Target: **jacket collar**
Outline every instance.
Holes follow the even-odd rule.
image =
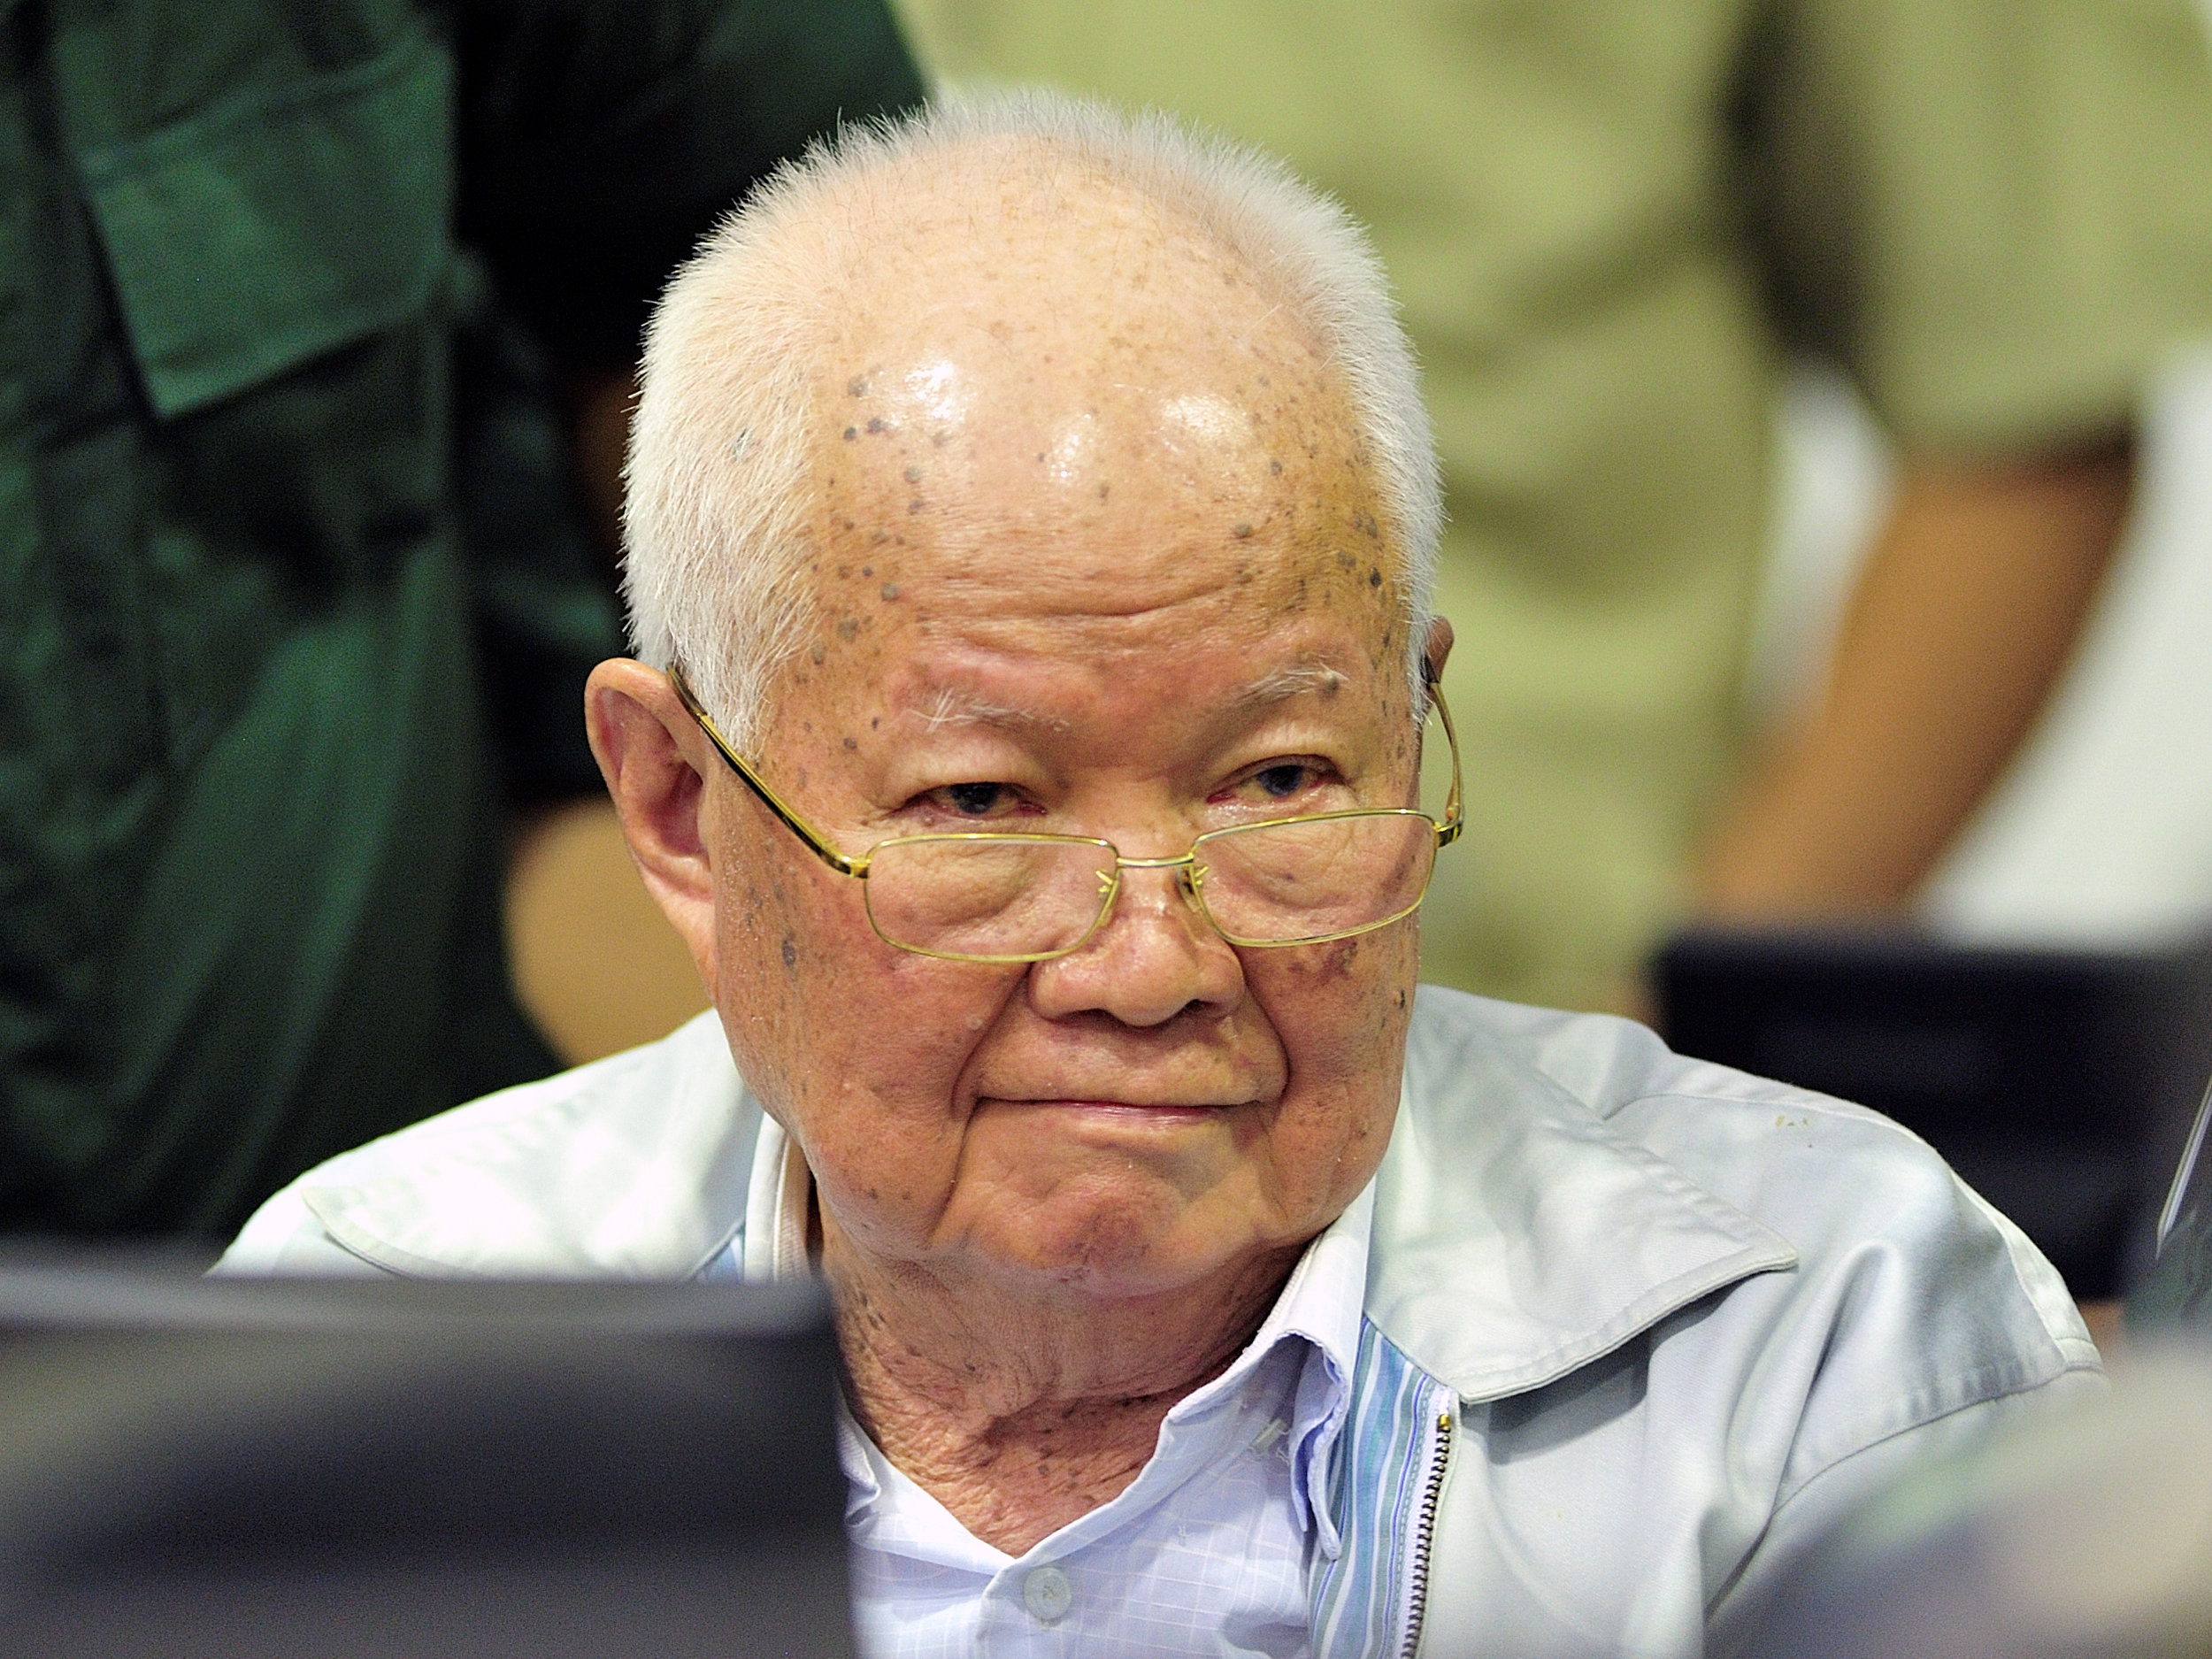
[[[1411,1361],[1474,1403],[1536,1388],[1624,1344],[1678,1310],[1738,1279],[1795,1265],[1796,1251],[1778,1234],[1693,1182],[1671,1164],[1611,1128],[1599,1112],[1486,1033],[1479,1018],[1451,1017],[1483,1005],[1423,989],[1409,1048],[1400,1115],[1379,1179],[1367,1301],[1369,1317]],[[1588,1022],[1594,1033],[1613,1027],[1621,1022]]]
[[[465,1107],[339,1162],[353,1179],[310,1181],[302,1198],[333,1239],[365,1260],[405,1276],[691,1278],[721,1252],[741,1225],[762,1112],[736,1074],[718,1018],[710,1010],[661,1041]]]

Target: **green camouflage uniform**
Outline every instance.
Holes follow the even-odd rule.
[[[666,273],[754,178],[837,120],[913,102],[919,85],[879,0],[0,0],[0,1228],[227,1233],[272,1189],[334,1152],[557,1063],[511,1000],[499,926],[504,817],[511,803],[598,787],[580,735],[582,673],[620,641],[545,395],[554,368],[623,367]]]

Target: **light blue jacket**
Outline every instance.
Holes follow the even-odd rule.
[[[1424,987],[1411,1029],[1401,1111],[1379,1173],[1355,1401],[1331,1478],[1340,1555],[1315,1557],[1315,1651],[1322,1655],[1700,1654],[1811,1537],[1913,1456],[1956,1446],[2099,1381],[2098,1356],[2060,1280],[2031,1244],[1909,1133],[1868,1110],[1678,1056],[1632,1023],[1517,1007]],[[651,1046],[465,1106],[327,1163],[276,1196],[249,1223],[218,1271],[690,1277],[733,1255],[752,1273],[775,1271],[772,1223],[803,1167],[741,1084],[711,1014]]]

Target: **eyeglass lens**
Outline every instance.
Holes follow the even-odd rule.
[[[1113,887],[1114,856],[1102,843],[983,836],[915,837],[882,843],[872,854],[866,898],[876,929],[895,944],[935,955],[1003,960],[1047,956],[1075,949],[1097,922]],[[1262,824],[1216,833],[1200,841],[1192,877],[1203,906],[1224,934],[1239,943],[1291,943],[1378,926],[1414,909],[1425,891],[1436,849],[1433,826],[1417,813],[1380,812]]]
[[[1046,955],[1073,949],[1094,924],[1111,881],[1113,855],[1100,843],[948,836],[895,841],[879,845],[872,854],[865,892],[872,923],[887,940],[910,949],[954,956],[1002,957]]]
[[[1432,821],[1417,815],[1390,813],[1304,819],[1227,831],[1206,840],[1201,849],[1202,900],[1221,932],[1234,941],[1257,942],[1288,942],[1345,933],[1392,919],[1413,908],[1425,890],[1436,846]]]

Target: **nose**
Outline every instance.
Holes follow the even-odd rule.
[[[1189,898],[1185,867],[1124,869],[1111,910],[1082,948],[1068,956],[1033,964],[1028,980],[1032,1005],[1046,1018],[1064,1018],[1086,1012],[1102,1012],[1129,1026],[1160,1025],[1185,1013],[1217,1018],[1233,1010],[1244,997],[1240,959]]]

